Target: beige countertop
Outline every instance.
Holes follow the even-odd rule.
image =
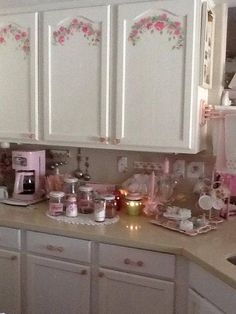
[[[202,234],[194,237],[191,237],[150,224],[150,218],[142,216],[134,217],[120,213],[120,219],[116,224],[95,226],[75,225],[58,222],[46,216],[47,203],[40,203],[33,206],[27,207],[19,207],[0,204],[0,226],[10,227],[36,231],[90,240],[139,248],[182,255],[195,262],[236,289],[236,267],[228,262],[226,258],[232,255],[236,254],[236,217],[217,225],[217,229],[206,234]]]

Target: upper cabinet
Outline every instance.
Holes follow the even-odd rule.
[[[199,85],[201,18],[201,0],[175,0],[151,1],[122,4],[113,1],[109,6],[105,0],[93,7],[76,7],[68,9],[55,3],[48,11],[48,6],[41,6],[40,19],[39,48],[40,83],[40,102],[39,119],[37,115],[37,15],[29,14],[1,18],[1,37],[5,27],[14,26],[14,31],[8,36],[10,45],[0,45],[1,69],[2,82],[0,86],[0,138],[19,139],[25,140],[25,134],[37,140],[37,130],[40,130],[40,143],[146,151],[196,153],[200,150],[199,141],[201,131],[199,120],[200,98],[206,97],[199,94]],[[21,41],[16,39],[15,28],[20,28]],[[27,37],[30,49],[25,49],[23,34]],[[36,122],[40,120],[39,129]]]
[[[0,138],[8,140],[20,140],[25,141],[38,138],[38,46],[38,31],[37,27],[38,21],[38,17],[37,13],[31,13],[27,14],[7,15],[0,16]]]
[[[116,115],[116,136],[123,145],[134,146],[151,150],[175,152],[182,151],[189,152],[196,149],[194,139],[195,133],[194,129],[197,128],[197,83],[195,76],[197,70],[195,61],[196,55],[195,50],[199,51],[199,32],[200,28],[197,20],[200,10],[196,8],[197,1],[189,0],[179,0],[177,1],[158,1],[123,5],[119,6],[118,29],[118,66]]]
[[[95,143],[100,141],[100,139],[108,137],[109,117],[109,88],[108,84],[109,66],[109,7],[101,6],[96,7],[91,7],[75,9],[51,11],[44,14],[44,90],[45,94],[44,103],[44,139],[53,141],[81,143]]]

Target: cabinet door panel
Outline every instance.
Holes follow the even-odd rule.
[[[189,293],[188,308],[188,314],[223,314],[223,312],[221,311],[208,301],[202,297],[198,294],[193,291],[194,290],[189,289]]]
[[[146,147],[159,147],[164,150],[170,148],[174,151],[180,148],[187,149],[191,148],[191,131],[193,119],[193,113],[191,108],[193,101],[192,97],[193,87],[193,52],[195,40],[194,27],[195,18],[193,1],[183,0],[178,2],[172,1],[161,1],[123,5],[119,6],[118,76],[117,95],[117,122],[116,137],[120,139],[122,144]]]
[[[20,294],[21,296],[20,287],[20,257],[19,253],[12,252],[3,250],[0,250],[0,313],[8,313],[21,314],[21,305]]]
[[[37,13],[24,14],[0,16],[0,97],[1,101],[0,108],[0,137],[11,140],[18,139],[33,139],[38,137],[38,53],[37,55],[38,46],[37,30],[38,17]]]
[[[174,291],[174,285],[173,283],[156,279],[109,270],[101,269],[103,277],[99,278],[99,313],[102,314],[144,314],[142,313],[149,314],[168,314],[173,313]]]
[[[90,276],[89,267],[69,263],[60,261],[52,260],[46,258],[31,256],[27,256],[27,298],[28,302],[27,309],[27,313],[42,314],[48,313],[53,314],[69,313],[72,314],[81,313],[85,314],[89,312],[90,284]]]
[[[49,140],[67,141],[74,142],[92,142],[96,141],[101,137],[108,137],[108,118],[109,113],[108,102],[108,81],[109,17],[109,7],[101,7],[97,7],[83,8],[57,11],[45,13],[44,18],[45,50],[44,49],[45,63],[45,138]]]

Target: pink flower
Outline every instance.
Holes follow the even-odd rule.
[[[152,27],[152,23],[150,22],[146,24],[146,28],[149,29]]]
[[[154,24],[154,25],[156,29],[160,31],[164,29],[165,25],[165,24],[166,23],[162,22],[159,21]]]
[[[82,29],[82,30],[84,33],[88,32],[88,27],[87,26],[83,26]]]
[[[16,33],[15,38],[17,41],[20,40],[21,37],[18,33],[17,35]]]
[[[59,29],[62,33],[65,29],[62,25]]]
[[[174,22],[174,23],[176,27],[180,27],[181,23],[179,22]]]
[[[180,30],[178,29],[173,33],[176,35],[180,35]]]
[[[0,44],[4,43],[5,41],[4,37],[1,36],[0,39]]]
[[[26,32],[22,32],[21,35],[22,37],[26,37],[27,35],[27,33]]]
[[[72,25],[77,25],[78,23],[78,19],[73,19],[72,21]]]
[[[65,41],[65,37],[61,35],[60,37],[59,35],[58,42],[62,45],[63,45]]]

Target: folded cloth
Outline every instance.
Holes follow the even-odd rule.
[[[232,172],[236,172],[236,114],[228,114],[226,115],[225,116],[225,152],[226,168]]]

